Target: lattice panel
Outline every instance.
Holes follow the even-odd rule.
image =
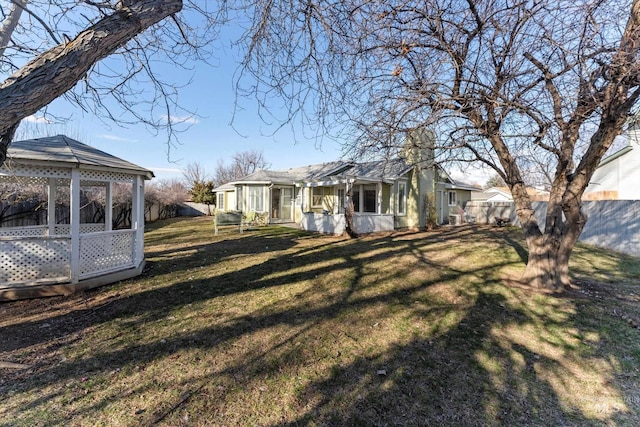
[[[41,177],[27,176],[18,176],[4,175],[0,175],[0,184],[9,184],[18,185],[22,187],[44,186],[48,184],[48,178]]]
[[[81,180],[80,184],[82,188],[83,187],[106,187],[107,183],[107,181],[93,181]]]
[[[105,225],[102,223],[87,223],[83,224],[80,224],[80,234],[88,233],[92,233],[105,231]],[[55,235],[70,235],[70,224],[59,224],[55,226]]]
[[[80,176],[81,180],[90,181],[96,181],[100,182],[109,181],[126,182],[133,183],[134,175],[124,173],[114,172],[101,171],[97,170],[88,170],[84,169],[80,171]]]
[[[69,235],[70,233],[70,225],[68,224],[58,224],[60,225],[56,225],[54,229],[55,231],[55,235]]]
[[[71,178],[71,169],[58,168],[42,165],[39,166],[35,165],[26,165],[15,163],[11,161],[7,161],[3,167],[0,167],[0,175],[11,176],[31,177],[48,178]]]
[[[95,235],[84,235],[80,237],[80,277],[83,278],[94,276],[104,272],[115,270],[119,267],[125,267],[133,264],[133,254],[135,238],[134,235],[135,231],[127,231],[123,232],[107,233]]]
[[[0,240],[0,284],[4,283],[27,282],[45,279],[70,280],[70,239],[30,239]]]
[[[0,228],[0,237],[4,237],[8,236],[13,237],[42,237],[48,235],[48,226],[26,226],[24,227],[14,227]]]
[[[80,233],[88,233],[101,232],[105,231],[105,225],[102,223],[87,223],[83,224],[80,224]]]

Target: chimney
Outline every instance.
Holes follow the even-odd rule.
[[[433,166],[434,160],[434,150],[435,138],[433,132],[429,129],[425,127],[420,127],[408,132],[406,140],[401,153],[401,156],[406,159],[409,164],[413,164],[423,168],[429,168]]]

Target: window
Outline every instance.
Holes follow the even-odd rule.
[[[236,189],[236,197],[237,201],[236,206],[238,211],[243,211],[244,206],[243,199],[243,187],[241,186],[237,186]]]
[[[354,212],[360,212],[360,186],[354,186],[353,190],[352,191],[352,203],[353,201]]]
[[[217,193],[217,206],[216,206],[218,210],[224,210],[224,193]]]
[[[324,194],[323,187],[313,187],[312,190],[312,207],[322,207],[323,205],[323,200]]]
[[[449,191],[448,194],[449,201],[448,202],[449,206],[455,206],[457,203],[457,195],[455,191]]]
[[[264,212],[264,194],[263,187],[253,186],[248,188],[248,211]]]
[[[338,213],[344,213],[345,211],[345,189],[337,189],[337,194],[338,202],[337,200]]]
[[[377,208],[377,193],[375,185],[368,185],[364,187],[364,192],[363,190],[364,198],[364,212],[373,213],[377,212],[376,206]]]
[[[407,194],[406,189],[407,184],[403,182],[399,182],[398,185],[398,214],[401,215],[405,215],[406,213],[406,198]]]

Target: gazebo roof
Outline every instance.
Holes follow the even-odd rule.
[[[89,169],[109,169],[142,175],[147,179],[151,179],[155,176],[152,171],[146,169],[63,135],[47,137],[11,142],[7,151],[7,161],[12,160],[24,164],[56,163],[70,167],[75,167]]]

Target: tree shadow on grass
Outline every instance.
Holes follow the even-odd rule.
[[[549,310],[531,303],[519,290],[510,291],[495,281],[495,270],[514,261],[495,259],[475,268],[458,268],[445,259],[438,261],[424,255],[426,250],[446,250],[447,243],[440,234],[425,234],[419,239],[401,233],[358,240],[318,239],[323,245],[297,246],[290,236],[252,242],[265,249],[260,260],[230,271],[218,270],[192,281],[183,277],[198,264],[198,253],[212,248],[200,247],[181,258],[175,282],[112,298],[106,305],[80,310],[46,320],[54,328],[71,325],[66,335],[58,334],[47,345],[80,345],[84,338],[95,345],[69,360],[48,361],[36,367],[36,376],[11,386],[14,393],[27,394],[43,390],[35,399],[14,405],[8,414],[32,413],[73,396],[70,413],[60,411],[49,414],[52,424],[68,422],[70,416],[91,420],[107,408],[134,405],[127,402],[148,394],[155,397],[128,411],[126,424],[143,423],[166,417],[167,425],[179,425],[187,414],[200,414],[199,424],[324,425],[394,425],[575,424],[616,420],[624,410],[619,391],[610,383],[617,355],[608,353],[595,355],[581,343],[581,337],[594,335],[593,346],[612,339],[596,327],[580,321],[581,309],[571,301],[549,299]],[[597,412],[588,410],[594,401],[572,402],[587,375],[609,399]],[[263,292],[304,282],[310,284],[282,297],[256,304],[251,301]],[[4,327],[0,334],[15,334],[40,328],[42,323]],[[237,295],[236,306],[208,309],[203,306]],[[222,258],[229,262],[237,255],[250,253],[246,244],[239,244]],[[447,231],[447,239],[477,239],[473,232]],[[112,321],[108,336],[92,338],[91,332]],[[179,328],[191,307],[198,321]],[[375,267],[390,257],[403,261],[382,269]],[[163,279],[165,264],[171,260],[159,260],[159,280]],[[348,279],[335,283],[335,274],[347,275]],[[8,392],[7,385],[0,387],[0,396]],[[155,328],[163,332],[157,336],[149,335]],[[114,382],[128,383],[122,387],[113,387]]]

